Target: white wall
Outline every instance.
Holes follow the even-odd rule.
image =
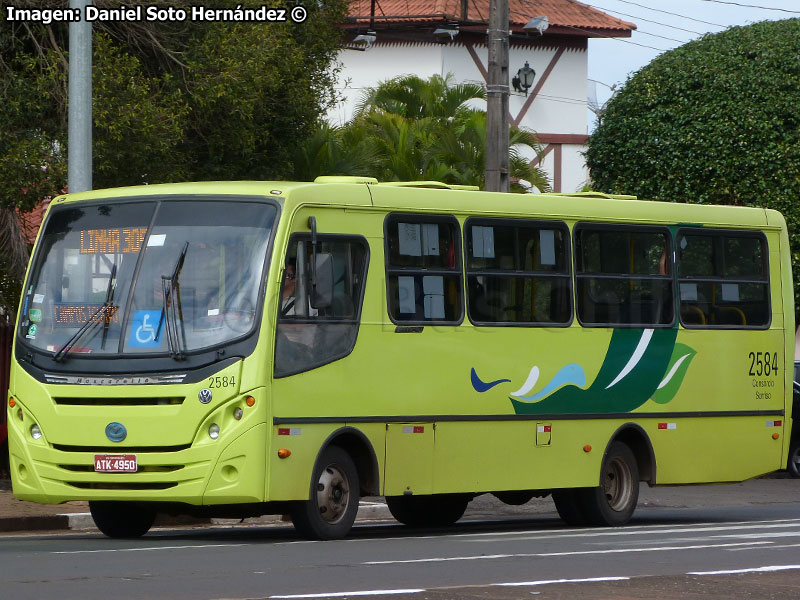
[[[407,74],[415,74],[425,78],[438,74],[443,76],[452,73],[456,82],[472,82],[485,84],[482,74],[464,45],[412,42],[376,45],[365,51],[343,50],[339,56],[342,67],[339,89],[344,97],[342,102],[328,112],[327,119],[331,124],[341,125],[350,119],[364,88],[376,86],[380,81]],[[567,49],[563,53],[519,125],[542,134],[586,134],[588,129],[586,99],[588,70],[586,50]],[[589,177],[581,152],[583,146],[563,145],[562,150],[562,192],[578,191]],[[556,52],[556,48],[511,48],[509,54],[509,70],[512,77],[527,61],[536,72],[534,87],[540,80]],[[509,101],[510,114],[514,119],[518,116],[528,98],[523,94],[512,92]],[[554,153],[550,152],[541,165],[553,180]],[[475,46],[475,51],[484,68],[488,65],[488,52],[486,46]]]

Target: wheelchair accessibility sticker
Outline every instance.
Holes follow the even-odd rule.
[[[135,310],[132,320],[129,339],[128,343],[129,347],[144,348],[156,348],[161,346],[162,335],[160,333],[156,339],[156,335],[162,314],[160,310]],[[162,333],[164,326],[162,323]]]

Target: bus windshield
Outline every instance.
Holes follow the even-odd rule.
[[[39,350],[52,353],[55,361],[67,360],[70,356],[167,354],[178,359],[185,353],[221,345],[249,334],[255,326],[260,286],[276,211],[275,205],[253,200],[210,199],[154,200],[54,206],[40,238],[36,264],[26,288],[20,319],[20,334],[24,341]]]

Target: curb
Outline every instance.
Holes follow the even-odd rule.
[[[39,516],[6,517],[0,518],[0,533],[19,532],[52,531],[98,531],[89,512]],[[266,515],[259,517],[243,519],[229,519],[213,518],[209,519],[178,516],[160,515],[153,526],[158,527],[183,526],[215,526],[260,525],[285,524],[290,522],[287,515]],[[379,502],[361,502],[356,518],[357,522],[392,519],[391,515],[386,504]]]

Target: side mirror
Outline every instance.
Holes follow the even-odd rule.
[[[312,286],[310,298],[310,306],[315,309],[322,309],[330,307],[333,301],[333,263],[332,254],[328,253],[317,253],[311,258],[314,262],[314,278],[311,283]]]

